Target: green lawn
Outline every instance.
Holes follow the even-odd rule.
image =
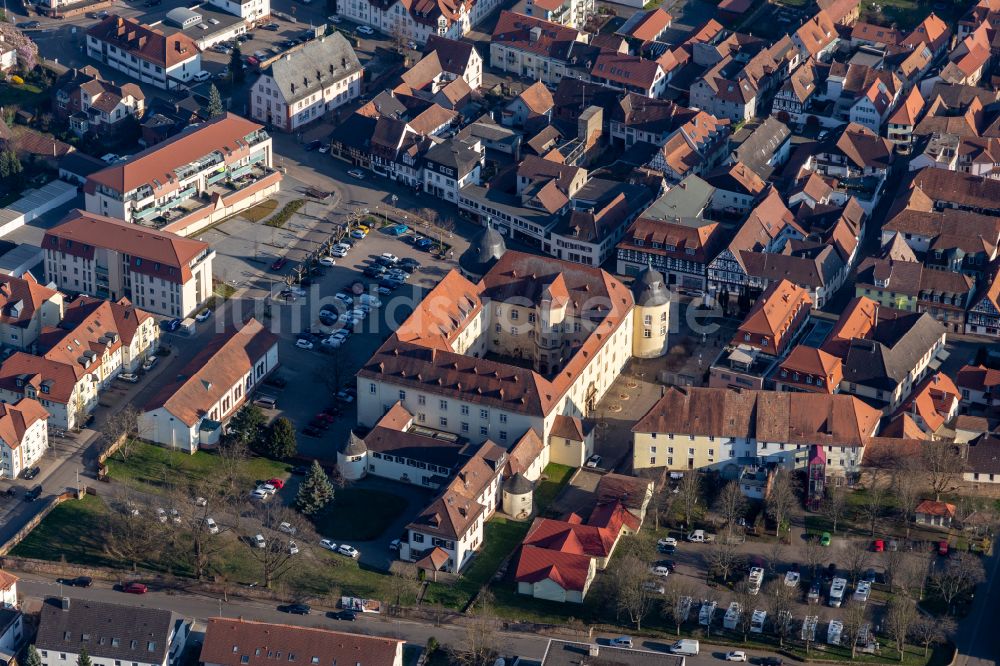
[[[534,500],[539,513],[548,507],[557,496],[574,472],[575,468],[554,463],[551,463],[544,469],[543,474],[548,479],[539,484],[534,493]]]
[[[323,536],[336,540],[347,539],[358,541],[366,541],[376,538],[386,530],[407,507],[409,503],[404,499],[389,492],[359,488],[344,488],[336,491],[334,500],[314,521],[317,532]]]
[[[99,496],[85,495],[81,500],[64,502],[58,506],[22,541],[11,551],[13,556],[49,560],[65,557],[66,562],[91,566],[114,566],[113,562],[104,554],[103,540],[99,530],[94,528],[106,520],[107,508]]]
[[[32,108],[38,105],[46,96],[43,90],[37,86],[29,83],[25,83],[19,86],[4,83],[6,84],[0,84],[0,106],[16,105],[23,108],[28,107]]]
[[[860,20],[888,26],[894,25],[901,30],[909,31],[932,12],[932,3],[922,0],[881,0],[877,3],[863,2]],[[960,2],[941,3],[941,8],[933,8],[933,11],[947,23],[954,23],[966,10],[968,3]]]
[[[107,460],[109,473],[114,480],[127,482],[144,492],[161,493],[172,487],[186,487],[203,486],[220,477],[220,458],[213,452],[199,451],[192,455],[155,445],[140,442],[132,446],[126,459],[122,460],[120,450]],[[258,457],[250,457],[244,464],[243,474],[249,481],[264,480],[275,477],[287,478],[290,467],[285,463]]]

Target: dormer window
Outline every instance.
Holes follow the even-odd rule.
[[[888,285],[888,279],[883,278],[881,279],[877,278],[873,281],[875,282],[875,286],[879,288],[886,288]]]

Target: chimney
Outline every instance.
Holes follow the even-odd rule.
[[[68,597],[62,597],[61,602],[61,609],[64,611],[68,611],[70,608],[70,598]]]

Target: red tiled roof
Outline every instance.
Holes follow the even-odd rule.
[[[47,301],[56,296],[59,292],[38,283],[31,273],[25,273],[24,277],[20,278],[8,275],[0,275],[0,322],[20,327],[27,327],[38,309]]]
[[[352,665],[356,664],[392,666],[401,663],[403,640],[335,631],[318,628],[215,617],[209,618],[200,655],[199,661],[222,666],[269,666],[278,661],[274,655],[283,653],[298,658],[301,663],[328,666],[335,664]]]
[[[22,398],[13,404],[0,403],[0,437],[10,448],[15,449],[19,446],[27,430],[36,422],[48,418],[50,413],[36,400],[29,398]],[[0,589],[8,589],[3,585],[0,579]]]
[[[937,516],[944,516],[953,518],[956,513],[956,508],[954,504],[938,501],[928,500],[924,500],[915,508],[915,513],[919,514]]]
[[[138,58],[168,69],[199,55],[200,51],[194,40],[180,31],[166,36],[162,31],[126,18],[110,15],[86,31],[88,36],[109,43]]]
[[[519,582],[534,583],[547,579],[551,580],[563,589],[583,592],[590,577],[592,559],[585,555],[538,547],[524,544],[521,548],[515,575],[515,581]]]

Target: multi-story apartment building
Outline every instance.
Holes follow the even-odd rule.
[[[34,465],[46,451],[48,446],[48,430],[47,426],[49,414],[39,402],[30,398],[23,398],[12,404],[0,403],[0,478],[16,479],[22,471]]]
[[[594,0],[527,0],[524,12],[527,16],[532,16],[573,28],[582,30],[590,16],[594,15],[596,7]]]
[[[335,32],[330,35],[309,41],[299,48],[274,61],[260,76],[251,88],[250,100],[251,116],[255,119],[286,131],[296,131],[305,124],[321,118],[327,113],[359,97],[361,93],[363,69],[352,47],[340,32]]]
[[[395,35],[424,44],[433,34],[458,40],[501,5],[499,0],[477,0],[471,3],[457,2],[453,0],[424,0],[418,3],[410,3],[399,0],[384,2],[377,0],[343,0],[338,6],[338,14],[356,22],[371,26],[387,35]]]
[[[0,341],[4,346],[24,351],[31,349],[44,327],[57,325],[63,316],[64,300],[61,293],[40,284],[29,272],[22,278],[4,275],[0,276]]]
[[[587,35],[567,26],[503,10],[490,40],[490,60],[492,67],[520,78],[531,81],[537,80],[551,86],[557,85],[562,78],[570,73],[574,57],[578,60],[577,64],[582,67],[586,66],[586,58],[595,58],[586,42]],[[577,51],[587,51],[583,62],[575,55]]]
[[[212,293],[212,264],[215,254],[207,243],[77,210],[70,213],[63,222],[47,231],[42,241],[47,278],[67,292],[92,294],[113,300],[127,298],[143,309],[170,317],[186,317],[192,315]]]
[[[189,236],[215,222],[247,208],[269,197],[279,190],[282,175],[272,167],[272,140],[261,125],[233,114],[229,113],[195,127],[135,155],[125,162],[111,166],[88,177],[84,190],[87,212]]]
[[[142,409],[139,419],[139,429],[143,438],[173,449],[194,453],[200,446],[217,444],[223,426],[246,401],[248,396],[278,364],[277,337],[252,317],[248,322],[217,335],[182,369],[177,379],[164,385]]]
[[[201,52],[193,39],[181,32],[165,35],[163,31],[117,15],[110,15],[89,29],[86,36],[86,52],[88,56],[142,82],[167,90],[191,81],[193,77],[201,71]]]
[[[671,387],[633,428],[633,468],[637,470],[658,467],[677,470],[719,468],[733,463],[750,464],[776,463],[790,469],[804,469],[811,446],[820,446],[826,455],[828,476],[852,478],[859,474],[866,443],[876,434],[882,413],[854,397],[837,394],[743,390],[717,388]]]

